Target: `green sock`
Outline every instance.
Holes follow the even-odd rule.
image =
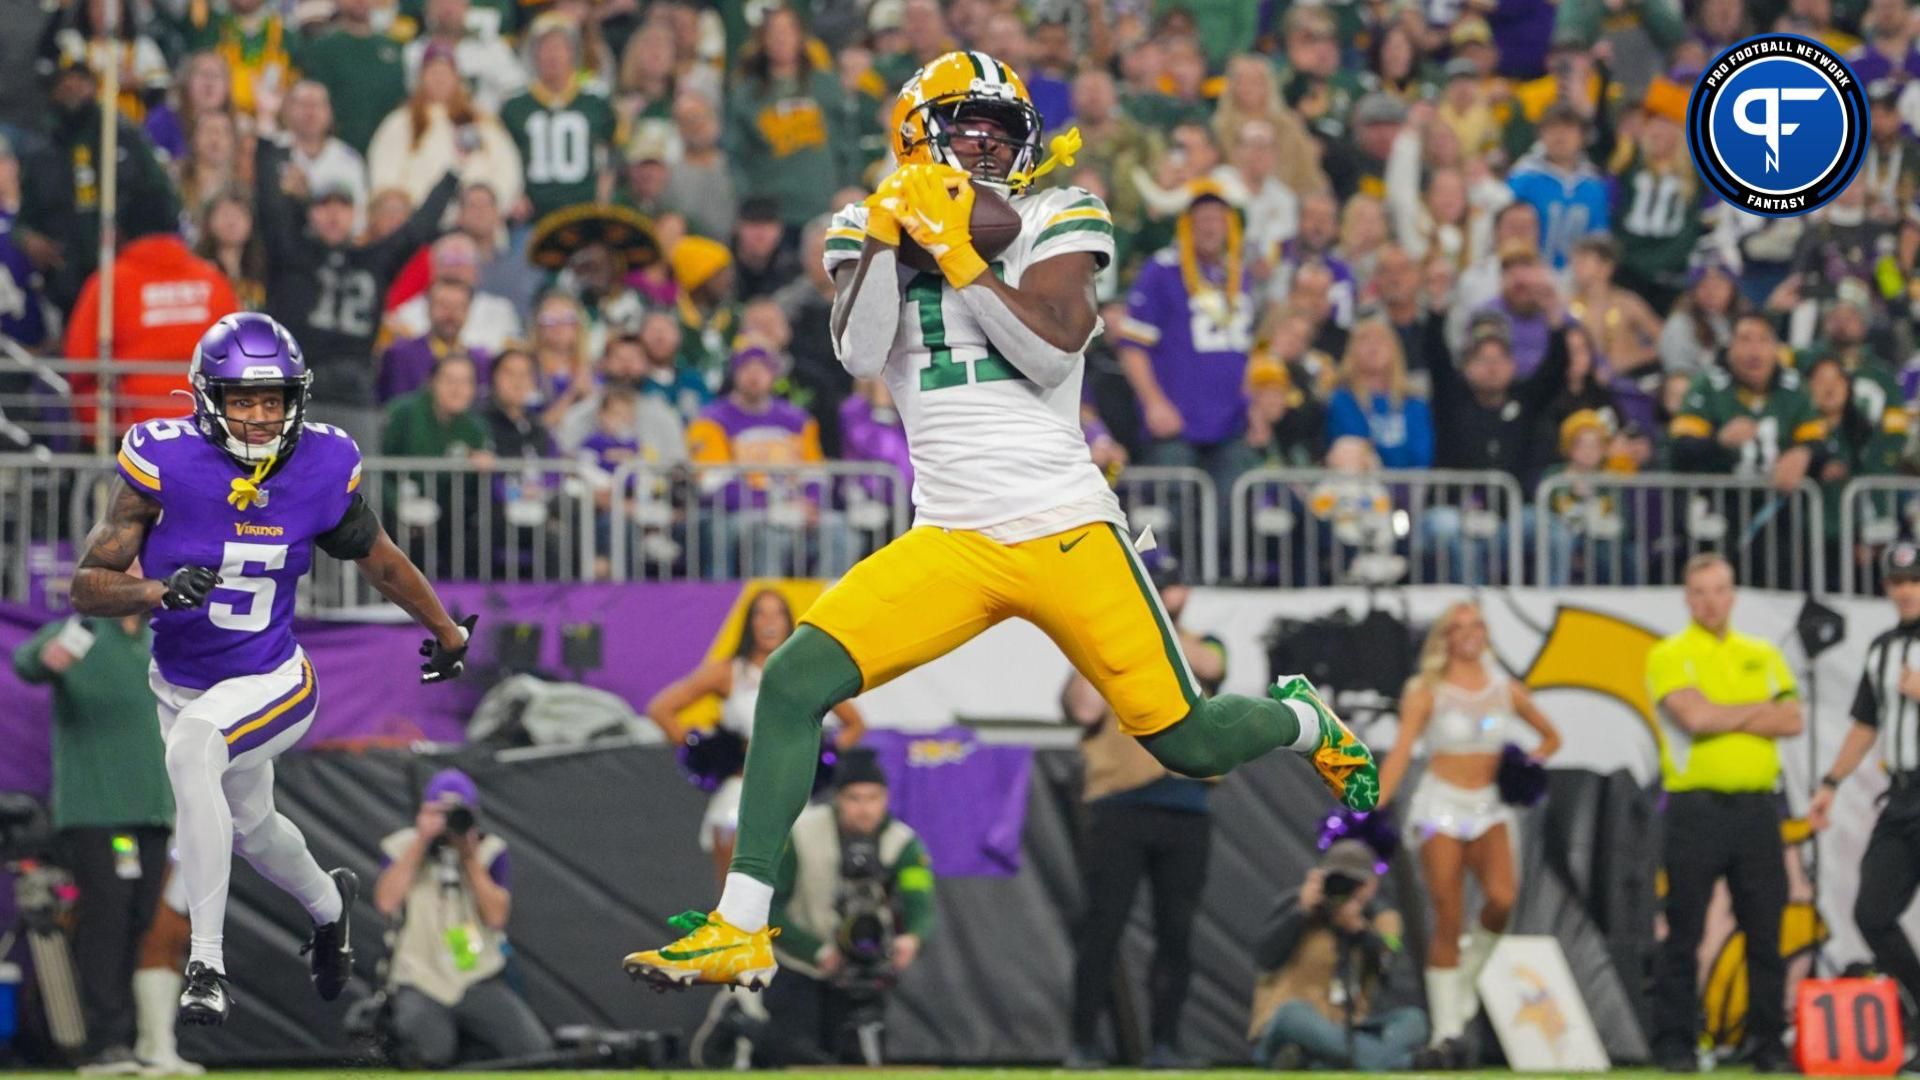
[[[842,645],[820,629],[804,624],[770,656],[763,671],[744,775],[737,834],[730,870],[772,886],[783,849],[795,820],[808,803],[818,766],[823,716],[834,706],[859,694],[863,680],[858,668]]]
[[[1194,777],[1217,776],[1280,747],[1297,747],[1304,733],[1301,719],[1287,702],[1224,694],[1204,701],[1171,727],[1140,740],[1162,765],[1177,773]],[[1312,730],[1317,741],[1318,724]]]

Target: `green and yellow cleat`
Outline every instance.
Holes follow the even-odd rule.
[[[672,917],[668,923],[684,936],[660,949],[631,953],[622,962],[630,978],[649,982],[657,992],[706,984],[738,986],[757,991],[768,986],[779,969],[770,944],[780,931],[771,927],[750,933],[728,924],[717,911],[705,914],[691,911]]]
[[[1267,692],[1276,701],[1305,703],[1313,709],[1319,719],[1320,741],[1310,756],[1311,762],[1334,796],[1351,809],[1365,811],[1374,809],[1379,797],[1379,776],[1373,755],[1319,697],[1305,676],[1295,675],[1279,679]]]

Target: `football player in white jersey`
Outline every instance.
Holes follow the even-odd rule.
[[[1093,276],[1113,258],[1112,222],[1102,200],[1079,188],[1028,189],[1058,159],[1070,164],[1078,132],[1053,139],[1053,158],[1038,166],[1043,124],[1021,81],[1007,66],[981,52],[955,52],[931,61],[904,87],[892,110],[892,140],[898,168],[867,201],[836,216],[824,255],[837,289],[832,329],[837,358],[857,377],[884,377],[904,421],[915,472],[916,527],[862,562],[816,602],[765,667],[746,772],[735,852],[718,909],[676,916],[679,941],[625,957],[628,973],[663,986],[767,984],[777,969],[767,922],[782,846],[811,789],[823,714],[834,705],[943,655],[1006,618],[1025,618],[1047,633],[1114,708],[1122,726],[1175,773],[1212,777],[1281,746],[1306,755],[1338,799],[1361,810],[1374,805],[1378,780],[1371,755],[1298,676],[1280,680],[1264,699],[1202,696],[1125,528],[1121,507],[1090,457],[1078,421],[1084,349],[1099,328]],[[990,264],[974,249],[970,229],[977,187],[1006,195],[1022,220],[1021,234]],[[908,238],[934,259],[939,272],[915,271],[898,254]]]

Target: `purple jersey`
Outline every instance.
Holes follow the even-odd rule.
[[[1901,83],[1920,78],[1920,46],[1910,46],[1898,62],[1884,53],[1874,44],[1864,43],[1846,57],[1855,77],[1865,86],[1884,78],[1892,78]]]
[[[1243,429],[1247,410],[1244,381],[1256,305],[1245,284],[1230,313],[1226,312],[1218,279],[1207,295],[1212,302],[1197,303],[1188,293],[1176,249],[1163,249],[1140,270],[1128,299],[1128,312],[1120,332],[1124,340],[1148,352],[1157,382],[1184,419],[1183,440],[1200,445],[1212,445],[1237,437]]]
[[[190,689],[207,689],[226,679],[270,673],[291,659],[295,650],[292,627],[296,586],[311,564],[313,539],[334,529],[345,515],[361,477],[361,454],[349,435],[330,425],[308,422],[291,456],[259,489],[265,497],[242,512],[228,502],[233,480],[244,477],[239,465],[201,435],[188,418],[146,421],[129,430],[117,459],[119,474],[133,489],[161,504],[163,514],[150,530],[141,553],[141,575],[158,580],[189,564],[214,568],[223,579],[200,608],[154,613],[154,660],[167,683]]]

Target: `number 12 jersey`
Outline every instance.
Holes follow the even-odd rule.
[[[149,531],[141,552],[141,574],[159,580],[185,565],[212,567],[223,579],[200,608],[155,612],[153,657],[163,680],[178,687],[205,690],[227,679],[273,672],[294,657],[293,609],[298,582],[311,566],[313,541],[341,524],[361,480],[361,454],[349,435],[330,425],[308,422],[291,455],[258,488],[265,497],[240,511],[228,499],[234,480],[244,477],[239,465],[201,435],[190,419],[163,419],[137,424],[129,430],[117,459],[118,473],[134,491],[160,504],[163,513]]]

